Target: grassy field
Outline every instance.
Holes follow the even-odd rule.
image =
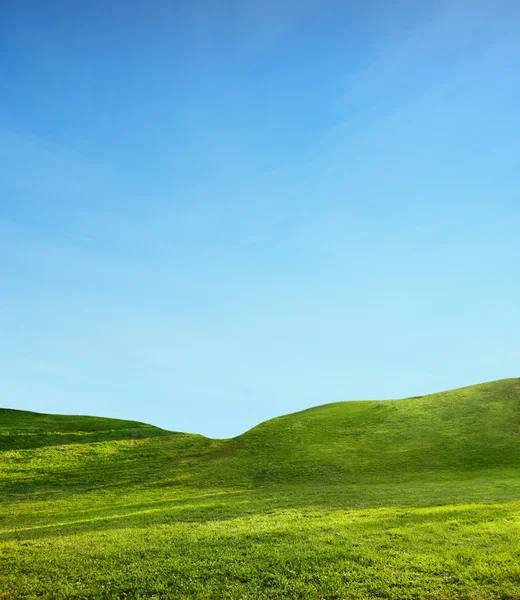
[[[398,400],[335,403],[270,420],[231,440],[213,440],[201,436],[170,432],[139,423],[100,418],[48,415],[0,409],[0,598],[216,598],[353,598],[520,599],[520,379],[510,379],[423,397]]]

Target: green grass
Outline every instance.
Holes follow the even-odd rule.
[[[415,598],[520,599],[520,379],[511,379],[418,398],[329,404],[265,422],[235,439],[219,440],[168,431],[135,422],[89,417],[69,417],[0,409],[0,599],[9,598],[345,598]]]

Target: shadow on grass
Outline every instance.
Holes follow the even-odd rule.
[[[191,483],[195,487],[204,488],[222,482],[213,466],[214,460],[222,458],[222,452],[215,441],[203,437],[186,434],[169,433],[166,437],[125,438],[110,440],[111,444],[87,444],[74,455],[74,466],[69,466],[68,454],[61,448],[42,450],[43,456],[37,449],[32,456],[22,453],[19,459],[8,459],[5,464],[11,469],[14,476],[4,478],[0,492],[0,502],[9,502],[36,498],[42,500],[66,494],[75,495],[95,490],[115,490],[137,485],[148,486],[165,485],[171,488]],[[201,456],[209,461],[202,469],[197,467]]]
[[[39,432],[34,434],[30,432],[14,435],[0,435],[0,451],[15,450],[26,450],[57,446],[62,446],[76,444],[85,444],[129,440],[139,440],[156,438],[160,437],[171,436],[171,432],[151,427],[149,428],[142,427],[133,429],[119,430],[103,430],[91,432],[54,432],[43,434]]]

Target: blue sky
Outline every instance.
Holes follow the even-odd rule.
[[[518,1],[483,0],[338,2],[309,0],[197,2],[94,0],[90,2],[4,0],[0,14],[0,405],[12,408],[137,419],[171,429],[224,437],[238,434],[264,419],[323,403],[341,400],[412,396],[520,374],[520,54]]]

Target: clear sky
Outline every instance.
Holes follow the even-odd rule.
[[[150,0],[92,0],[88,2],[4,0],[0,4],[0,406],[48,412],[101,415],[146,421],[166,428],[221,437],[237,435],[262,420],[318,404],[341,400],[412,396],[520,374],[520,5],[517,0],[370,0],[363,2],[316,0]]]

